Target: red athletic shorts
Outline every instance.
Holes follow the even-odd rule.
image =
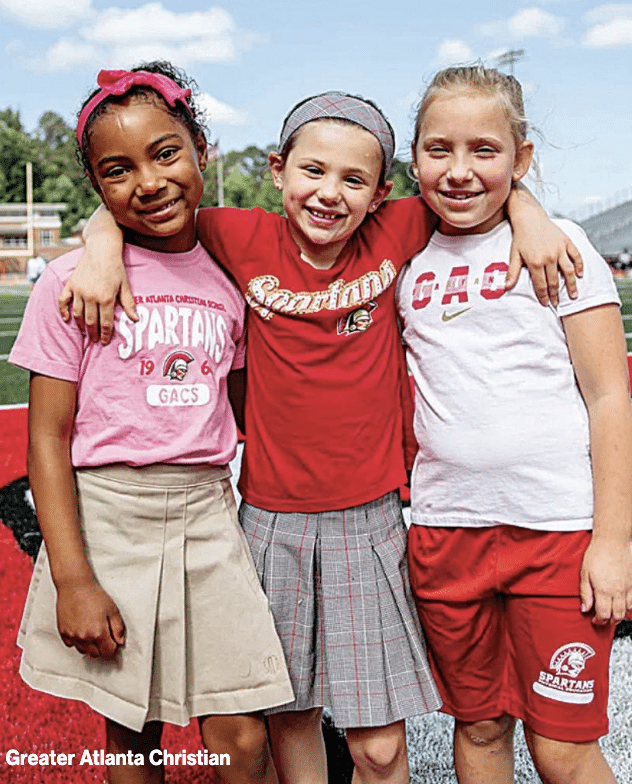
[[[467,723],[508,715],[522,719],[535,733],[558,741],[590,742],[608,733],[607,711],[610,655],[615,626],[594,626],[590,614],[580,613],[579,578],[582,559],[591,537],[591,531],[565,532],[543,532],[511,526],[498,526],[487,528],[441,528],[412,525],[409,530],[408,557],[411,583],[422,627],[427,639],[433,673],[444,702],[442,710]]]

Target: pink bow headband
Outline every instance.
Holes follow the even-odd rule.
[[[185,99],[191,95],[191,90],[180,87],[177,83],[163,74],[141,71],[130,72],[123,70],[101,70],[98,75],[97,82],[102,89],[89,101],[81,112],[77,125],[76,133],[77,141],[81,147],[83,133],[87,120],[94,109],[109,96],[121,96],[125,94],[134,86],[146,86],[155,90],[171,107],[175,107],[177,101],[181,102],[192,116],[193,114],[191,108]]]

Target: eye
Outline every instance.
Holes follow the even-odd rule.
[[[179,150],[177,147],[171,146],[160,149],[157,155],[157,159],[160,161],[167,161],[176,155]]]
[[[303,167],[303,171],[309,175],[314,176],[314,177],[319,176],[323,173],[321,168],[314,164],[308,164]]]
[[[350,175],[345,178],[345,182],[352,187],[358,188],[364,186],[365,182],[360,176],[356,175]]]
[[[448,150],[446,146],[442,144],[437,143],[433,143],[426,147],[425,152],[432,157],[442,157],[448,154]]]
[[[104,178],[113,179],[119,178],[124,176],[130,169],[120,164],[115,165],[111,166],[104,171],[102,175]]]
[[[496,148],[489,144],[480,144],[476,149],[476,154],[486,157],[491,156],[496,154],[497,152]]]

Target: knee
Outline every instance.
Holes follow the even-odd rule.
[[[356,767],[360,770],[367,770],[380,777],[389,777],[398,767],[406,762],[406,743],[404,725],[397,724],[389,727],[372,730],[347,730],[347,739],[350,752]]]
[[[552,784],[565,784],[565,782],[577,780],[580,772],[591,767],[597,758],[601,758],[601,752],[597,742],[577,743],[557,741],[533,734],[530,739],[530,749],[536,769],[543,780]]]
[[[268,724],[272,738],[282,738],[288,734],[295,736],[305,735],[310,736],[315,735],[320,736],[321,731],[322,711],[321,707],[302,711],[292,711],[273,713],[268,716]]]
[[[257,765],[264,763],[268,755],[268,743],[266,727],[263,717],[254,715],[220,716],[206,717],[200,721],[201,737],[206,748],[212,753],[229,753],[232,762],[249,760]]]
[[[501,746],[507,743],[512,743],[515,723],[515,719],[509,716],[503,715],[503,716],[493,719],[470,723],[456,721],[456,733],[467,743],[473,746],[480,747],[486,747]]]

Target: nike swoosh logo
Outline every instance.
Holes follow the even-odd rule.
[[[442,322],[447,322],[466,312],[471,309],[471,306],[455,312],[449,315],[446,311],[443,312],[442,317]]]

